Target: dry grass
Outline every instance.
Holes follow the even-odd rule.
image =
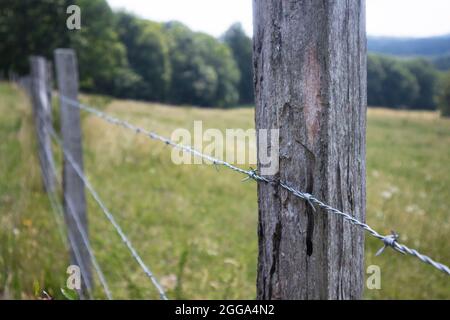
[[[256,224],[257,218],[256,191],[254,182],[240,183],[241,175],[222,169],[218,174],[212,166],[180,166],[172,164],[170,148],[107,123],[83,112],[83,122],[85,169],[93,184],[146,261],[167,289],[170,298],[225,298],[255,298],[257,243]],[[367,171],[368,188],[367,221],[376,229],[386,233],[392,228],[401,234],[401,240],[443,262],[450,263],[450,220],[448,216],[450,189],[450,121],[437,118],[435,113],[369,109]],[[49,211],[49,204],[41,190],[30,113],[23,95],[8,85],[0,84],[0,119],[0,222],[0,292],[4,297],[33,298],[35,285],[56,293],[64,283],[67,255]],[[176,128],[192,129],[194,120],[202,120],[205,128],[253,128],[254,116],[253,109],[237,109],[229,110],[186,108],[129,101],[118,101],[103,97],[83,96],[84,100],[122,118],[168,136]],[[366,298],[450,298],[448,277],[413,258],[402,256],[389,250],[379,257],[373,257],[381,243],[367,236],[366,247],[366,263],[380,265],[382,273],[382,290],[366,290]],[[157,298],[157,294],[148,280],[133,260],[94,202],[89,198],[88,208],[92,244],[112,288],[114,297],[140,299]],[[99,289],[96,296],[104,297]]]

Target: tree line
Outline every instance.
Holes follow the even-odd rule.
[[[437,69],[433,61],[423,58],[400,58],[376,54],[369,54],[367,66],[368,93],[368,102],[369,106],[381,106],[393,108],[431,110],[440,109],[443,115],[449,114],[450,102],[445,97],[450,94],[450,71],[441,71]]]
[[[241,104],[252,103],[252,82],[251,39],[245,35],[240,25],[234,25],[220,40],[204,33],[194,32],[180,22],[158,23],[140,18],[124,11],[113,12],[105,0],[79,0],[75,1],[63,0],[3,0],[0,10],[0,71],[5,77],[10,71],[23,75],[29,73],[28,58],[31,54],[42,55],[51,59],[54,49],[60,47],[70,47],[76,50],[79,62],[80,86],[83,91],[101,93],[123,98],[139,99],[179,104],[226,107]],[[65,8],[74,3],[81,8],[81,30],[68,30],[66,26],[67,13]]]
[[[28,58],[30,54],[39,54],[51,59],[54,49],[60,47],[70,47],[76,50],[79,61],[81,89],[86,92],[93,92],[123,98],[147,100],[178,104],[218,107],[228,107],[240,104],[253,104],[252,39],[245,34],[240,24],[234,24],[218,39],[204,33],[192,31],[180,22],[159,23],[143,19],[123,11],[113,12],[105,0],[2,0],[0,15],[0,70],[5,76],[9,72],[24,74],[29,73]],[[368,58],[368,99],[369,105],[397,108],[434,109],[446,99],[436,97],[446,88],[444,78],[432,63],[425,59],[401,59],[380,55],[370,54]],[[81,30],[68,30],[66,26],[66,8],[74,3],[81,8]]]
[[[400,59],[379,55],[369,54],[368,59],[368,104],[374,106],[386,106],[396,108],[429,109],[436,109],[436,101],[438,73],[430,62],[422,58],[408,59]]]

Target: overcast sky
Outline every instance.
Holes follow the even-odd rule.
[[[232,23],[239,21],[250,36],[252,32],[252,0],[107,0],[112,8],[123,8],[145,18],[156,21],[179,20],[195,31],[202,31],[219,37]],[[367,6],[367,31],[369,35],[386,36],[400,36],[417,37],[450,34],[450,0],[366,0]]]

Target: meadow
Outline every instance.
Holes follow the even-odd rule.
[[[167,290],[170,299],[254,299],[257,255],[257,216],[256,185],[253,181],[241,182],[243,177],[236,173],[209,165],[174,165],[171,160],[171,148],[82,112],[82,122],[85,172],[143,258]],[[398,232],[403,242],[446,264],[450,264],[450,169],[450,120],[440,119],[437,113],[398,111],[376,108],[368,111],[367,152],[367,223],[382,233]],[[31,107],[25,92],[3,81],[0,85],[0,299],[35,299],[43,289],[58,298],[63,298],[59,289],[64,286],[69,259],[64,239],[60,236],[48,199],[42,188]],[[254,128],[254,112],[252,108],[238,108],[227,110],[169,106],[88,95],[82,95],[81,100],[119,117],[167,136],[176,128],[192,129],[194,120],[202,120],[205,128]],[[414,258],[401,255],[388,249],[380,256],[374,257],[382,243],[367,235],[366,240],[366,266],[379,265],[382,273],[380,290],[365,290],[365,299],[450,299],[450,284],[448,276]],[[92,198],[87,195],[90,239],[115,299],[158,299],[158,294],[131,256]],[[59,169],[61,165],[61,152],[56,147],[54,151]],[[104,298],[101,288],[97,285],[95,298]],[[56,107],[53,118],[59,118]]]

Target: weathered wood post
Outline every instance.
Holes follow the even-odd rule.
[[[79,169],[83,172],[82,138],[80,124],[80,111],[75,107],[69,105],[63,97],[76,101],[78,101],[78,73],[77,62],[75,52],[71,49],[57,49],[54,54],[59,94],[62,143],[64,149],[69,154]],[[71,234],[74,242],[72,245],[77,246],[80,253],[81,259],[80,263],[83,267],[81,271],[86,273],[82,275],[84,289],[91,289],[93,282],[91,268],[91,263],[89,253],[83,241],[81,234],[78,230],[76,221],[71,214],[77,215],[86,234],[88,234],[88,225],[84,183],[68,159],[64,156],[63,171],[63,199],[66,223],[68,230]],[[76,257],[72,247],[71,252],[72,263],[76,264]],[[67,199],[70,199],[70,205],[68,204]]]
[[[344,1],[288,0],[254,0],[254,57],[256,113],[256,129],[272,128],[279,129],[279,172],[271,177],[312,195],[334,207],[352,214],[361,221],[365,221],[365,138],[366,116],[366,57],[365,0]],[[331,215],[317,208],[315,213],[311,206],[275,184],[258,183],[259,223],[259,252],[257,286],[257,298],[262,299],[358,299],[362,297],[364,276],[364,236],[362,231],[346,222],[339,216]]]
[[[51,140],[47,130],[46,129],[51,123],[51,103],[48,99],[47,90],[47,63],[44,57],[34,56],[30,58],[31,76],[31,97],[38,143],[39,152],[39,156],[44,187],[47,192],[54,192],[55,186],[55,178],[53,173],[54,161],[51,146]]]
[[[46,89],[48,97],[49,104],[50,106],[52,105],[53,89],[53,64],[51,61],[47,61],[46,66],[47,71],[46,76]]]

